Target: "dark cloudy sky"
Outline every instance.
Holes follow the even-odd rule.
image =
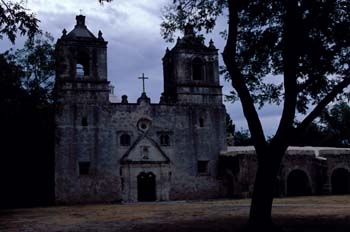
[[[135,102],[141,93],[142,83],[136,78],[143,73],[150,78],[146,84],[146,90],[148,95],[153,103],[157,103],[163,88],[162,58],[164,54],[166,47],[172,48],[175,44],[165,43],[160,34],[161,12],[161,8],[173,0],[115,0],[111,3],[101,6],[96,0],[27,0],[26,7],[35,13],[41,22],[40,26],[42,30],[50,32],[56,39],[60,37],[64,28],[68,31],[72,30],[75,24],[75,16],[79,14],[81,9],[83,15],[86,15],[86,23],[90,31],[97,35],[98,30],[103,31],[103,36],[108,42],[108,71],[109,79],[115,87],[115,94],[119,97],[124,94],[128,95],[130,102]],[[269,136],[273,134],[279,121],[279,110],[269,105],[259,112],[261,116],[266,135]],[[226,107],[238,130],[242,128],[246,129],[247,127],[239,102],[233,104],[225,102]],[[219,21],[215,32],[206,36],[208,40],[212,38],[219,49],[221,54],[224,43],[217,32],[224,29],[227,25],[224,18]],[[221,77],[221,83],[224,87],[223,92],[228,94],[231,88],[230,84],[226,82]],[[4,39],[0,44],[1,51],[7,50],[11,45]],[[23,39],[18,39],[15,46],[19,47],[23,43]]]

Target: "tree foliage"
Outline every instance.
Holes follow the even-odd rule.
[[[211,32],[214,27],[216,23],[216,18],[223,13],[223,10],[226,5],[226,0],[217,0],[197,1],[179,0],[175,0],[174,3],[169,5],[164,8],[163,21],[161,24],[161,32],[163,37],[166,41],[173,42],[174,33],[178,28],[183,32],[187,24],[195,25],[198,31],[200,31],[203,29],[207,32]]]
[[[12,1],[0,0],[0,39],[6,37],[14,44],[18,35],[27,36],[28,40],[23,48],[16,51],[8,51],[0,55],[0,135],[2,142],[0,161],[0,181],[2,185],[2,191],[0,191],[0,208],[7,207],[16,207],[46,205],[52,203],[54,198],[54,173],[53,130],[53,109],[51,95],[54,69],[53,48],[53,38],[49,36],[44,38],[38,26],[39,21],[34,14],[24,7],[24,1]]]
[[[348,64],[349,56],[350,19],[349,15],[350,7],[350,2],[330,0],[320,1],[299,1],[293,21],[295,28],[292,35],[296,45],[292,52],[298,57],[295,61],[298,93],[297,110],[302,113],[306,113],[310,105],[319,103],[332,88],[349,74],[349,68]],[[286,7],[285,1],[246,1],[241,7],[238,17],[236,49],[236,68],[240,70],[255,103],[263,106],[266,102],[279,104],[283,102],[284,92],[282,77],[284,73],[283,51],[286,47],[285,25]],[[175,0],[173,4],[165,8],[162,26],[162,33],[165,39],[172,39],[174,32],[178,29],[182,30],[187,23],[193,23],[198,31],[204,29],[210,31],[214,28],[217,17],[227,12],[227,1],[203,0],[190,1],[186,0]],[[231,79],[230,75],[226,68],[222,72],[227,80]],[[239,99],[236,91],[232,91],[234,95],[233,99]]]
[[[16,207],[46,205],[53,202],[53,173],[54,169],[53,162],[53,133],[54,129],[53,118],[53,108],[51,96],[54,68],[53,50],[52,37],[44,38],[40,35],[34,40],[29,40],[25,43],[24,48],[14,51],[9,51],[0,55],[0,65],[1,69],[0,76],[0,137],[3,138],[2,143],[2,152],[0,156],[0,182],[2,183],[3,189],[0,194],[0,207]]]
[[[324,147],[331,146],[329,147],[335,146],[334,144],[330,144],[328,141],[328,137],[327,132],[320,124],[316,122],[312,122],[307,128],[304,134],[300,136],[291,143],[292,146],[307,146]]]
[[[249,146],[253,145],[251,138],[251,136],[248,130],[241,129],[240,131],[236,131],[234,134],[234,145],[237,146]]]
[[[36,99],[42,103],[52,102],[52,90],[54,82],[55,65],[54,52],[54,38],[50,35],[51,34],[47,32],[43,34],[37,34],[33,39],[29,39],[25,42],[24,47],[15,51],[11,50],[5,53],[8,60],[15,63],[20,67],[24,74],[20,78],[22,86],[27,92],[31,97]]]
[[[23,1],[17,2],[12,1],[0,0],[0,39],[3,39],[4,34],[13,44],[15,42],[18,32],[21,35],[26,35],[30,38],[33,38],[35,34],[39,32],[39,24],[38,26],[39,21],[34,14],[29,12],[30,11],[23,6]]]
[[[15,105],[20,102],[20,101],[25,93],[25,92],[21,87],[21,77],[23,76],[23,72],[21,68],[13,61],[9,61],[4,54],[0,54],[0,65],[1,69],[0,76],[0,106],[11,105]]]
[[[162,26],[163,37],[170,39],[176,29],[182,29],[187,22],[193,22],[198,31],[204,28],[209,31],[215,26],[215,22],[222,13],[228,17],[227,31],[223,34],[226,40],[225,48],[222,54],[225,65],[223,73],[231,82],[233,89],[233,99],[240,99],[256,151],[258,163],[250,214],[250,224],[257,230],[274,228],[271,219],[271,211],[274,185],[282,158],[288,146],[292,144],[294,139],[303,134],[310,124],[334,98],[343,99],[342,90],[350,84],[349,70],[350,46],[350,2],[343,0],[317,0],[313,1],[303,0],[268,0],[264,1],[256,0],[229,0],[225,1],[203,0],[174,0],[172,4],[166,9]],[[267,142],[255,104],[262,106],[267,103],[283,104],[283,110],[276,134]],[[295,127],[294,121],[298,112],[306,115],[304,119]]]
[[[327,145],[330,145],[340,147],[350,147],[350,108],[347,102],[339,102],[332,107],[327,109],[321,114],[320,121],[324,132],[325,130],[327,137],[326,138]]]
[[[232,120],[229,114],[227,112],[226,114],[226,129],[227,135],[233,135],[235,132],[235,125],[234,125]]]
[[[300,136],[292,145],[301,146],[310,146],[333,147],[350,147],[350,130],[348,129],[350,126],[350,108],[348,103],[344,101],[341,101],[323,111],[317,121],[310,124],[307,129],[304,135]]]

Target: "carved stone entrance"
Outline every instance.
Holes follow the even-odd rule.
[[[169,200],[170,182],[169,172],[171,172],[170,167],[170,160],[161,148],[157,141],[147,137],[147,134],[141,134],[131,146],[127,152],[123,156],[121,160],[122,168],[121,175],[123,179],[122,192],[122,199],[127,202],[146,201],[160,201]],[[147,129],[147,120],[140,120],[140,126],[141,128],[143,123]]]
[[[138,197],[138,201],[155,201],[156,199],[156,177],[152,172],[144,173],[146,172],[141,172],[137,177],[137,187]]]

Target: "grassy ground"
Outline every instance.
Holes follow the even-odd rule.
[[[230,200],[196,201],[187,202],[183,201],[171,202],[124,204],[109,204],[64,206],[41,208],[17,209],[0,211],[0,231],[124,231],[163,231],[185,232],[206,231],[222,232],[229,231],[240,231],[246,223],[248,216],[250,199]],[[329,196],[325,197],[275,198],[273,213],[274,221],[283,227],[286,232],[298,231],[317,232],[350,231],[350,196]]]

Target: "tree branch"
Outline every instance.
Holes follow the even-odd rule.
[[[347,87],[350,83],[350,76],[342,81],[331,90],[318,104],[304,119],[295,130],[297,135],[304,133],[307,128],[314,119],[320,115],[320,114],[325,108],[337,95],[343,91],[343,89]]]
[[[4,4],[2,5],[6,5],[4,6],[10,11],[11,10],[7,4],[4,0],[2,0],[0,1]]]
[[[228,71],[231,77],[233,87],[237,92],[239,96],[242,103],[243,111],[246,118],[257,153],[265,154],[258,152],[265,149],[267,144],[262,127],[261,123],[254,105],[254,102],[247,87],[242,75],[238,69],[236,61],[236,56],[238,29],[238,12],[244,1],[232,0],[228,0],[229,18],[229,25],[227,42],[223,54],[223,58]]]
[[[284,36],[283,58],[284,62],[284,81],[285,97],[283,110],[280,122],[276,134],[272,140],[271,144],[277,143],[281,145],[286,140],[285,138],[289,136],[291,131],[293,130],[293,124],[295,116],[297,100],[297,69],[298,53],[297,49],[298,43],[298,27],[302,26],[297,23],[298,19],[298,6],[296,0],[289,0],[285,1],[286,5],[286,12],[283,37]],[[284,146],[288,146],[288,144],[283,144]]]

